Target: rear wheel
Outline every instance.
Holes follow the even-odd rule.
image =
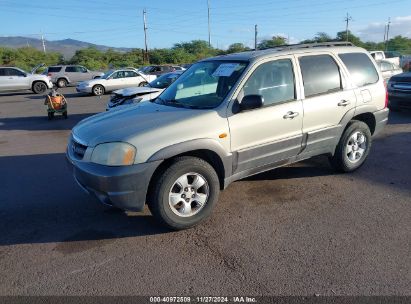
[[[195,157],[182,157],[177,159],[168,168],[163,171],[154,185],[150,190],[148,206],[154,217],[162,223],[170,228],[177,230],[185,229],[196,225],[205,219],[210,215],[214,205],[217,202],[220,189],[218,177],[212,166],[203,160]]]
[[[33,92],[37,94],[39,94],[44,93],[47,89],[47,84],[42,81],[37,81],[33,83],[32,88]]]
[[[100,96],[104,95],[105,91],[104,87],[101,85],[95,85],[92,89],[93,94],[96,96]]]
[[[59,80],[58,78],[57,85],[59,88],[62,88],[67,86],[67,80],[63,78],[60,78]]]
[[[350,172],[355,170],[362,166],[368,156],[372,143],[372,136],[368,125],[360,121],[352,121],[346,129],[343,134],[336,149],[334,156],[330,158],[331,165],[337,170],[343,172]]]

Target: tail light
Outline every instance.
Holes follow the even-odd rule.
[[[384,81],[385,93],[385,108],[389,107],[388,106],[389,101],[388,92],[387,83],[388,82]]]

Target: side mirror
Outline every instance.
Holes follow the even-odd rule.
[[[242,111],[250,110],[263,107],[264,102],[264,100],[263,96],[259,95],[247,95],[243,97],[240,104],[239,105],[239,110]]]

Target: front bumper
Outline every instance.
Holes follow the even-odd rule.
[[[92,91],[92,87],[81,87],[77,86],[76,89],[77,92],[82,93],[91,93]]]
[[[375,128],[373,135],[375,135],[379,133],[385,126],[388,122],[389,109],[387,108],[384,109],[379,111],[377,111],[373,113],[375,118],[376,123]]]
[[[142,211],[145,203],[149,183],[154,172],[161,161],[152,162],[120,167],[113,167],[75,160],[68,154],[66,155],[69,166],[73,173],[74,178],[81,188],[89,194],[96,196],[102,203],[114,206],[124,210],[137,211]]]

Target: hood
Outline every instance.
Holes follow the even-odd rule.
[[[390,78],[390,81],[393,82],[406,82],[411,83],[411,72],[405,72],[407,73],[402,73],[394,76]]]
[[[118,90],[114,91],[114,95],[115,94],[127,97],[127,96],[140,95],[159,92],[164,90],[163,89],[153,88],[147,86],[145,87],[132,87]]]
[[[32,74],[36,74],[34,73],[41,67],[46,66],[44,65],[46,64],[42,63],[40,64],[39,64],[32,69],[30,73]]]
[[[104,112],[90,117],[83,120],[73,128],[73,134],[89,146],[93,147],[99,143],[117,141],[125,141],[133,143],[133,138],[140,134],[164,127],[176,122],[181,123],[194,117],[200,115],[205,115],[212,110],[202,110],[179,108],[157,104],[150,102],[141,103],[113,111]]]
[[[81,86],[92,86],[96,84],[101,84],[105,81],[106,81],[105,79],[97,78],[98,79],[94,79],[80,82],[78,85]]]

